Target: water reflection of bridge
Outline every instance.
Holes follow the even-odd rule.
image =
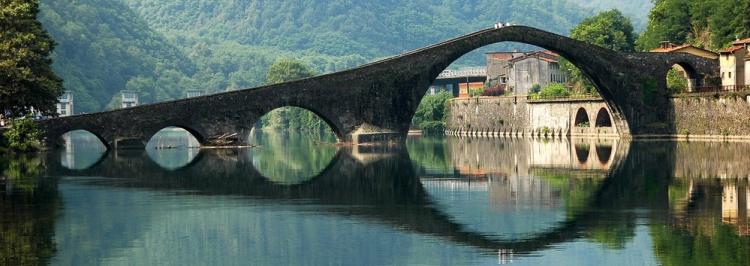
[[[338,206],[328,211],[347,216],[353,216],[388,224],[417,233],[437,236],[465,245],[472,246],[494,252],[499,249],[511,249],[518,253],[526,253],[547,248],[551,245],[582,237],[582,232],[591,227],[600,226],[601,222],[594,213],[582,213],[561,222],[554,228],[523,239],[502,240],[491,237],[479,232],[472,232],[435,207],[433,200],[416,175],[408,154],[404,149],[396,148],[390,151],[382,151],[369,155],[364,151],[341,150],[334,158],[330,165],[318,175],[303,183],[290,185],[275,183],[259,173],[240,151],[205,151],[189,164],[182,168],[171,170],[159,166],[142,151],[119,151],[111,152],[87,169],[71,170],[59,164],[49,163],[47,172],[51,176],[71,176],[104,177],[104,179],[91,179],[90,184],[122,187],[188,191],[204,195],[237,195],[285,201],[290,199],[289,204],[301,204],[299,200],[321,204],[330,204]],[[47,162],[60,162],[59,158],[53,155]]]

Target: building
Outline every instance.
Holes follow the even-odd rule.
[[[123,91],[122,93],[121,91],[122,108],[127,108],[134,107],[139,105],[139,98],[137,93],[130,91]]]
[[[60,101],[57,104],[57,114],[61,117],[70,116],[74,114],[74,101],[72,93],[70,91],[66,91],[58,100]]]
[[[550,51],[539,51],[525,54],[509,60],[511,66],[508,77],[508,90],[517,95],[522,95],[529,94],[533,86],[538,84],[543,87],[551,83],[564,83],[568,80],[561,70],[559,63],[559,55]]]
[[[492,52],[486,54],[487,70],[487,82],[491,88],[499,85],[503,85],[507,84],[509,77],[510,70],[512,67],[511,60],[517,57],[520,57],[526,54],[522,52]]]
[[[677,45],[670,42],[662,42],[659,48],[651,50],[651,52],[656,52],[667,53],[671,52],[676,53],[686,53],[714,60],[719,59],[719,55],[717,53],[694,46],[689,44],[681,45]]]
[[[453,70],[444,70],[436,79],[429,89],[427,94],[435,94],[441,91],[446,91],[452,93],[456,97],[469,97],[469,91],[474,90],[479,90],[484,88],[487,77],[487,71],[485,67],[467,67]]]
[[[188,90],[186,93],[187,98],[191,98],[198,97],[206,95],[206,92],[202,90]]]
[[[742,87],[750,85],[750,68],[746,67],[750,64],[750,38],[733,42],[731,47],[720,50],[720,73],[723,86],[727,89],[737,89],[737,87]]]

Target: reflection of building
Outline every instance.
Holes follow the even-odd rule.
[[[539,51],[526,54],[522,56],[514,58],[509,61],[511,65],[508,81],[508,87],[513,93],[523,95],[529,93],[534,85],[538,85],[544,87],[552,83],[562,83],[566,82],[566,78],[560,69],[559,60],[560,56],[550,51]]]
[[[748,226],[748,217],[750,206],[748,203],[748,198],[750,198],[750,190],[747,186],[727,185],[723,188],[722,199],[722,221],[725,223],[737,225],[738,230],[741,235],[750,235],[750,229]]]
[[[738,40],[733,43],[731,47],[720,50],[720,62],[722,86],[744,86],[750,84],[750,68],[745,67],[750,61],[750,54],[748,50],[750,50],[750,38],[742,40]]]
[[[139,104],[139,98],[136,92],[124,91],[121,94],[122,104],[122,108],[126,108],[138,106]]]
[[[491,178],[489,188],[491,201],[493,202],[495,207],[505,207],[514,208],[518,206],[531,207],[538,209],[552,209],[558,207],[563,200],[559,190],[552,187],[549,182],[540,177],[528,176],[509,176],[503,177]]]
[[[71,92],[67,91],[58,99],[59,101],[57,104],[57,114],[61,117],[69,116],[74,114],[73,104],[74,106],[73,96]]]

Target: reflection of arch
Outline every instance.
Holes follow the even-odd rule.
[[[601,108],[598,112],[598,113],[596,117],[596,127],[612,127],[612,121],[610,116],[609,113],[606,108]]]
[[[602,164],[606,164],[610,161],[612,154],[613,147],[612,146],[600,145],[596,145],[595,148],[597,156],[599,160]]]
[[[317,112],[313,109],[295,105],[288,105],[286,106],[282,106],[263,113],[263,115],[259,117],[257,121],[252,124],[257,125],[259,121],[261,121],[263,117],[265,117],[272,113],[276,111],[286,109],[284,108],[298,109],[307,112],[311,113],[320,120],[324,121],[327,126],[335,135],[338,140],[344,139],[344,134],[340,129],[336,127],[334,123],[324,115]]]
[[[576,144],[575,146],[575,150],[576,156],[580,164],[581,163],[585,163],[588,161],[589,155],[590,145],[588,144]]]
[[[192,138],[200,145],[204,143],[205,139],[205,137],[201,134],[194,130],[189,127],[179,126],[167,126],[169,127],[165,127],[150,135],[150,137],[147,142],[147,145],[152,144],[156,145],[158,143],[154,143],[156,137],[161,133],[163,133],[170,130],[176,129],[180,129],[186,131],[188,134],[188,143],[191,137]]]
[[[585,109],[581,107],[578,110],[575,117],[575,126],[586,126],[590,124],[590,120],[589,119],[588,114]]]
[[[85,129],[74,129],[76,130],[71,130],[60,135],[58,142],[64,144],[65,142],[64,138],[65,136],[69,136],[76,133],[88,135],[95,136],[99,141],[105,148],[105,149],[109,150],[109,143],[105,138],[98,134],[93,131]]]
[[[205,143],[206,139],[206,137],[204,136],[196,130],[190,127],[177,125],[171,125],[169,126],[161,127],[161,128],[154,132],[146,136],[148,136],[148,140],[146,142],[147,145],[151,143],[158,134],[161,133],[166,130],[173,129],[180,129],[184,130],[193,138],[201,145]]]

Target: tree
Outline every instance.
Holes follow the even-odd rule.
[[[649,24],[644,32],[637,41],[639,49],[645,51],[657,48],[662,41],[669,41],[675,43],[685,43],[689,35],[692,31],[691,24],[690,0],[654,0],[654,6],[649,16]]]
[[[571,30],[571,38],[600,46],[617,51],[629,52],[634,51],[635,41],[635,35],[631,21],[618,10],[612,10],[599,13],[597,16],[584,19],[581,23]]]
[[[7,110],[14,116],[27,114],[33,109],[48,115],[52,115],[56,112],[55,105],[63,92],[62,81],[52,70],[50,56],[55,44],[51,38],[36,18],[39,11],[39,5],[38,0],[0,0],[0,111]]]
[[[443,91],[434,95],[426,95],[422,100],[416,111],[411,123],[422,129],[424,134],[432,135],[444,133],[445,124],[445,120],[449,111],[447,108],[448,101],[453,98],[453,94]]]
[[[267,84],[273,84],[286,82],[304,78],[314,76],[315,72],[309,67],[303,63],[299,61],[292,59],[280,59],[270,66],[267,76]]]
[[[667,74],[667,88],[670,93],[681,93],[686,91],[688,87],[688,82],[684,75],[680,73],[680,72],[677,68],[673,67]]]
[[[571,38],[581,41],[617,51],[628,52],[634,51],[635,43],[635,35],[632,24],[618,9],[602,12],[595,16],[584,19],[582,22],[571,30]],[[577,92],[591,92],[595,89],[592,83],[587,79],[579,69],[567,60],[561,60],[561,68],[567,75]]]

